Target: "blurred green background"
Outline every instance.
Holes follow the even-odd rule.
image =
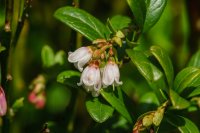
[[[55,19],[53,15],[56,9],[63,6],[72,5],[74,1],[70,0],[34,0],[28,2],[32,3],[26,7],[29,11],[25,14],[27,18],[24,23],[21,34],[19,36],[16,47],[13,52],[12,56],[12,60],[10,65],[13,75],[12,85],[6,90],[8,94],[8,102],[11,106],[15,100],[21,97],[25,97],[24,106],[17,112],[13,118],[9,128],[11,133],[38,133],[42,129],[44,124],[47,123],[51,133],[77,132],[78,133],[98,131],[99,132],[106,132],[105,129],[110,129],[115,132],[131,131],[132,125],[122,124],[125,127],[117,128],[108,126],[114,119],[110,120],[102,125],[95,123],[90,117],[86,110],[84,100],[86,97],[85,91],[68,88],[56,82],[56,77],[61,71],[69,69],[74,69],[73,65],[67,62],[67,55],[68,51],[74,51],[80,42],[81,41],[76,38],[81,36],[59,21]],[[168,51],[173,61],[176,73],[186,65],[190,56],[198,50],[200,43],[200,37],[199,33],[200,29],[199,19],[196,25],[196,18],[200,19],[199,14],[200,5],[198,0],[194,0],[189,2],[184,0],[168,0],[168,3],[158,23],[147,33],[140,38],[141,49],[147,49],[154,44],[159,45]],[[135,108],[135,112],[136,116],[147,111],[153,109],[142,105],[143,99],[148,100],[144,97],[144,92],[151,102],[156,105],[156,100],[151,98],[151,89],[132,64],[126,64],[121,68],[122,81],[124,81],[124,85],[122,87],[132,100]],[[95,16],[105,23],[108,17],[110,18],[115,15],[119,14],[133,17],[131,12],[125,0],[79,0],[79,8],[83,9]],[[28,102],[27,98],[30,91],[29,87],[33,79],[35,79],[40,73],[46,76],[46,93],[47,99],[45,107],[42,109],[36,109],[32,104]],[[66,62],[60,65],[58,64],[48,68],[44,67],[42,63],[41,52],[42,48],[46,45],[51,47],[55,53],[62,50],[66,53]],[[0,30],[3,30],[5,19],[5,0],[0,0]],[[81,44],[86,45],[90,44],[90,42],[83,37]],[[199,118],[195,118],[197,123]],[[191,114],[195,116],[197,114]]]

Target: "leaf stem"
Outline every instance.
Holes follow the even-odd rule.
[[[78,8],[79,6],[79,0],[73,0],[73,6]]]
[[[133,36],[133,40],[131,41],[136,42],[137,42],[141,34],[141,31],[139,30],[137,31],[135,31]]]
[[[81,34],[77,32],[76,35],[76,48],[77,48],[81,47],[82,43],[82,35]]]

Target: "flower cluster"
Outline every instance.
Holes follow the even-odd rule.
[[[123,82],[119,81],[120,77],[119,67],[118,66],[116,57],[113,48],[114,50],[112,43],[108,41],[102,39],[98,39],[93,42],[94,45],[86,47],[82,47],[73,52],[69,52],[68,61],[72,63],[74,63],[74,65],[82,74],[80,79],[80,83],[78,83],[79,86],[83,86],[86,90],[86,91],[91,92],[93,96],[98,96],[101,88],[105,88],[111,85],[117,86],[123,84],[121,83]]]
[[[46,100],[45,85],[45,80],[44,76],[40,75],[32,82],[32,83],[30,87],[32,90],[29,94],[28,99],[30,103],[34,104],[37,109],[41,109],[45,106]]]

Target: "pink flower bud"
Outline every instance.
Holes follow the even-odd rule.
[[[78,83],[79,87],[81,85],[85,86],[84,87],[87,91],[91,91],[93,96],[98,96],[99,94],[99,93],[101,86],[101,80],[100,71],[99,67],[95,64],[90,64],[92,65],[87,66],[84,70],[81,76],[80,83]]]
[[[46,96],[44,92],[42,93],[37,96],[37,99],[35,103],[35,107],[39,109],[43,108],[45,106],[46,100]]]
[[[37,96],[36,93],[32,92],[31,92],[28,97],[29,102],[34,103],[35,103],[35,100]]]
[[[80,70],[78,71],[83,71],[83,66],[91,59],[92,55],[92,51],[90,47],[82,47],[73,52],[69,52],[68,61],[72,63],[74,63],[75,67],[78,69]]]
[[[112,61],[108,61],[108,62],[104,68],[103,70],[103,74],[102,83],[104,87],[106,87],[110,85],[114,85],[113,84],[116,86],[123,84],[121,83],[123,82],[119,81],[120,75],[119,69],[117,64],[116,63]]]
[[[35,105],[36,108],[40,109],[44,107],[46,102],[46,98],[45,93],[44,91],[39,93],[40,94],[36,94],[33,90],[29,95],[28,98],[29,102],[30,102]]]
[[[45,91],[44,92],[45,85],[42,83],[39,83],[35,84],[35,85],[33,89],[29,94],[28,99],[30,103],[34,104],[36,108],[40,109],[44,107],[46,102],[46,98]]]
[[[0,85],[0,116],[4,116],[6,114],[7,110],[7,104],[5,94],[3,89]]]

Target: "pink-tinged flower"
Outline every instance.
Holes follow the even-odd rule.
[[[40,83],[35,84],[33,89],[30,93],[28,97],[29,102],[35,105],[36,108],[41,109],[45,106],[46,100],[46,95],[44,90],[45,86],[44,84],[39,82]]]
[[[92,55],[92,51],[90,47],[82,47],[73,52],[69,52],[68,61],[72,63],[74,63],[75,67],[78,69],[80,70],[78,71],[83,71],[83,66],[91,59]]]
[[[41,109],[45,106],[46,99],[45,92],[42,92],[38,94],[34,93],[34,91],[32,91],[29,95],[28,99],[29,99],[30,102],[34,104],[36,108]]]
[[[103,69],[103,74],[102,83],[104,87],[106,87],[110,85],[116,85],[114,86],[122,85],[122,83],[123,82],[119,81],[120,75],[119,69],[117,64],[116,63],[112,61],[108,61],[108,62],[104,68]]]
[[[99,66],[95,64],[91,64],[85,68],[81,76],[80,83],[78,83],[79,87],[80,85],[84,85],[83,86],[88,92],[91,91],[93,96],[98,96],[99,94],[99,93],[101,86],[101,79]]]
[[[7,104],[5,94],[3,89],[0,85],[0,116],[4,116],[6,114],[7,110]]]

